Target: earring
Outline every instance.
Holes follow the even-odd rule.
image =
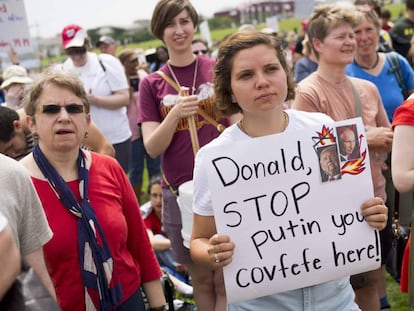
[[[232,103],[237,103],[237,101],[234,95],[232,93],[231,98]]]
[[[86,131],[84,135],[85,140],[87,137],[88,139],[88,132]]]

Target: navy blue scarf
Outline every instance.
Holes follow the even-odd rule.
[[[86,164],[86,159],[84,153],[79,148],[79,153],[77,161],[79,184],[79,190],[82,200],[78,202],[74,194],[64,180],[50,163],[37,144],[33,150],[33,156],[36,163],[59,199],[69,212],[76,216],[78,220],[78,244],[83,283],[85,289],[86,307],[87,310],[98,310],[103,311],[110,310],[119,304],[122,296],[122,289],[114,269],[114,262],[107,242],[103,232],[88,198],[88,187],[89,171]],[[98,295],[99,297],[99,302],[92,298]]]

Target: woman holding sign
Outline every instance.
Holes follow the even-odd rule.
[[[228,235],[217,234],[211,191],[208,186],[208,166],[206,154],[210,148],[279,133],[293,134],[297,130],[333,122],[328,116],[318,113],[311,113],[289,110],[283,110],[282,105],[286,100],[294,98],[294,83],[280,43],[272,36],[254,31],[235,33],[220,45],[215,72],[215,93],[217,97],[217,105],[224,115],[228,115],[240,112],[244,115],[241,121],[225,130],[218,138],[200,150],[196,158],[194,176],[194,221],[190,251],[193,259],[196,263],[218,271],[231,262],[235,248],[243,249],[244,245],[235,245]],[[348,277],[308,287],[248,300],[228,305],[228,310],[304,310],[304,308],[315,310],[359,310],[354,301],[354,294]],[[387,220],[387,210],[381,198],[374,198],[362,204],[361,213],[372,227],[379,229],[384,228]]]

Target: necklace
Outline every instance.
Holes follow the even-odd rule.
[[[196,83],[198,71],[198,57],[196,57],[195,67],[194,71],[193,80],[191,91],[191,95],[194,95],[196,91],[195,85]],[[181,87],[181,85],[178,80],[171,66],[169,61],[168,60],[167,65],[169,70],[176,84],[180,87]]]
[[[282,128],[280,132],[284,132],[286,129],[289,123],[289,118],[288,114],[284,111],[283,112],[283,124]],[[252,137],[247,131],[244,125],[243,119],[241,119],[237,124],[241,131],[245,133],[247,136]]]
[[[354,57],[354,63],[361,68],[367,70],[371,70],[373,69],[378,65],[379,61],[379,55],[380,54],[376,53],[376,59],[373,65],[367,67],[365,66],[360,65],[355,59]]]

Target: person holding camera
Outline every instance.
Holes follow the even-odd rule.
[[[132,135],[131,140],[131,156],[129,166],[129,178],[138,200],[140,200],[142,190],[144,163],[146,161],[149,179],[160,174],[160,158],[159,156],[154,159],[149,156],[145,149],[140,129],[138,125],[139,97],[139,87],[141,80],[149,74],[142,69],[139,69],[139,61],[137,53],[132,49],[127,48],[121,51],[118,57],[124,67],[126,76],[129,84],[129,103],[127,107],[127,114]]]

